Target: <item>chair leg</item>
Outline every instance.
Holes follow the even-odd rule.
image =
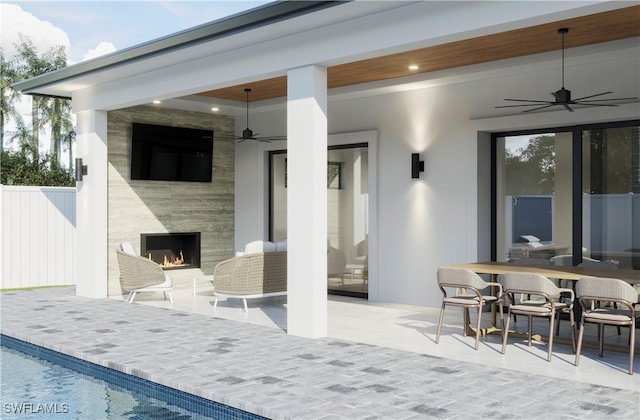
[[[135,297],[137,292],[133,291],[134,292],[130,292],[130,298],[129,303],[133,303]]]
[[[499,307],[500,318],[501,324],[501,329],[503,337],[504,339],[505,325],[504,315],[502,303],[498,303]]]
[[[244,311],[247,312],[248,312],[247,302],[246,299],[243,299],[244,307]]]
[[[633,375],[634,352],[635,342],[635,332],[636,328],[635,323],[635,318],[632,319],[632,323],[630,326],[631,331],[630,332],[630,351],[629,374]]]
[[[477,328],[476,333],[475,350],[478,350],[479,346],[479,340],[481,331],[480,330],[481,326],[482,310],[482,306],[478,306],[477,319]]]
[[[172,303],[173,305],[172,293],[170,290],[168,293],[170,303]]]
[[[532,345],[532,317],[531,315],[527,315],[528,319],[528,346],[531,347]]]
[[[570,325],[572,344],[572,348],[575,354],[576,350],[576,346],[575,329],[575,319],[574,314],[572,308],[570,311],[569,309],[570,319]]]
[[[436,344],[440,343],[439,342],[443,320],[445,307],[445,303],[443,302],[440,313],[437,330],[436,340]]]
[[[598,323],[599,339],[599,357],[603,357],[604,345],[604,324],[600,323],[599,325]]]
[[[579,325],[579,331],[577,347],[576,352],[575,363],[574,361],[575,366],[578,366],[579,364],[580,355],[581,351],[582,343],[584,332],[584,314],[583,317]]]
[[[463,333],[463,337],[466,337],[467,335],[467,327],[470,323],[470,319],[469,310],[468,308],[463,308],[463,326],[464,324]]]
[[[509,308],[508,311],[506,318],[506,325],[504,326],[503,333],[503,337],[502,354],[505,354],[507,341],[508,338],[509,326],[511,318],[511,308]]]
[[[214,299],[214,303],[213,308],[216,309],[218,301],[218,299],[216,296]]]
[[[555,317],[555,313],[552,313],[550,317],[549,333],[548,354],[548,359],[547,357],[548,362],[551,362],[552,356],[553,337],[554,325]]]

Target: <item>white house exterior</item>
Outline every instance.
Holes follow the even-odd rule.
[[[235,146],[235,249],[256,238],[268,239],[268,151],[287,148],[289,164],[288,219],[289,258],[288,333],[310,337],[326,336],[326,153],[328,144],[368,141],[370,173],[373,178],[369,198],[369,299],[436,307],[442,302],[435,275],[439,265],[491,260],[491,133],[639,119],[640,106],[636,100],[616,107],[591,107],[568,112],[561,108],[527,115],[510,109],[494,109],[505,98],[548,98],[548,93],[560,87],[558,47],[555,51],[328,89],[327,72],[337,65],[550,23],[561,26],[568,20],[627,8],[640,24],[638,2],[589,1],[437,2],[381,2],[356,1],[324,6],[310,12],[284,16],[267,23],[240,28],[237,17],[212,23],[208,28],[234,23],[238,29],[187,44],[188,31],[19,83],[22,93],[70,97],[77,117],[77,154],[88,167],[88,175],[77,185],[77,227],[76,266],[77,294],[98,299],[107,296],[108,224],[108,152],[109,142],[108,112],[161,100],[163,107],[208,112],[211,104],[196,93],[231,87],[243,88],[258,81],[287,75],[287,96],[252,103],[251,128],[263,135],[287,134],[287,142],[241,142]],[[640,38],[633,37],[567,49],[567,83],[574,92],[611,92],[627,97],[640,97]],[[426,168],[418,180],[410,177],[410,153],[420,153]],[[217,101],[235,107],[237,136],[244,130],[243,102]],[[278,2],[241,15],[247,20],[273,12]]]

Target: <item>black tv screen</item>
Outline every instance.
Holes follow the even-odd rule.
[[[154,180],[200,182],[212,182],[212,174],[213,131],[207,130],[134,123],[132,127],[131,167],[131,180]]]

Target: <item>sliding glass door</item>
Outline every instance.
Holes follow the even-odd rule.
[[[572,166],[571,151],[572,137],[570,132],[548,132],[539,134],[504,136],[496,138],[498,158],[497,183],[498,198],[496,207],[497,213],[497,261],[516,261],[525,259],[535,259],[531,262],[549,261],[552,257],[572,255],[571,202],[571,180]]]
[[[582,190],[583,228],[582,237],[586,256],[592,259],[612,262],[620,268],[629,269],[640,269],[640,126],[629,126],[599,129],[582,130]]]
[[[493,252],[496,261],[503,261],[566,265],[575,265],[587,261],[591,263],[609,262],[621,269],[640,269],[640,121],[580,126],[526,133],[503,133],[494,135],[495,158],[493,167],[495,178],[493,191],[495,200],[493,214],[494,237]]]
[[[368,294],[368,225],[369,219],[368,196],[368,148],[366,144],[348,145],[349,146],[330,147],[328,151],[327,176],[327,222],[328,276],[327,283],[329,293],[348,295],[367,298]],[[287,237],[287,158],[286,151],[270,152],[270,239],[275,241]]]

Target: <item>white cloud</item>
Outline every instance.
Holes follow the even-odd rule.
[[[30,13],[26,12],[18,5],[0,3],[0,16],[2,16],[2,30],[0,33],[0,44],[6,56],[13,56],[16,52],[15,43],[19,43],[19,34],[21,33],[28,37],[32,40],[37,51],[43,52],[52,47],[62,45],[68,53],[70,49],[70,41],[66,32],[50,23],[39,19]]]
[[[102,41],[95,48],[90,50],[86,53],[85,53],[83,57],[83,61],[84,61],[104,55],[111,53],[116,51],[117,49],[114,44],[110,42]]]

